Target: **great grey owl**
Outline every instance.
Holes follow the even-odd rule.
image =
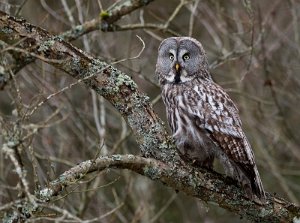
[[[262,200],[266,197],[259,174],[256,166],[252,149],[242,129],[237,107],[222,88],[213,81],[208,69],[208,63],[206,55],[201,43],[192,38],[186,37],[172,37],[163,40],[159,47],[156,67],[156,71],[162,91],[162,95],[163,101],[166,107],[167,117],[176,145],[181,156],[185,160],[190,160],[195,164],[208,168],[212,168],[214,158],[218,158],[223,166],[226,174],[236,179],[245,190],[248,197],[254,198],[253,193]]]

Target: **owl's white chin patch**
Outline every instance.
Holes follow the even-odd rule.
[[[169,75],[166,75],[165,78],[168,82],[173,82],[175,78],[175,77],[174,73],[170,72]]]
[[[181,74],[180,75],[178,80],[176,76],[173,72],[168,73],[170,74],[168,75],[166,75],[165,78],[167,81],[167,82],[171,83],[175,83],[175,84],[187,82],[192,80],[193,78],[194,77],[187,76],[187,74],[185,70],[182,70]]]
[[[194,78],[193,77],[185,76],[181,76],[180,79],[182,83],[190,81]]]

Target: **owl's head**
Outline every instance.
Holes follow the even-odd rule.
[[[158,75],[160,84],[163,85],[168,83],[171,84],[180,84],[191,81],[196,77],[201,78],[206,78],[211,79],[208,70],[208,64],[206,55],[204,50],[200,42],[195,39],[188,37],[171,37],[162,41],[159,47],[158,52],[158,57],[156,67],[156,74]]]

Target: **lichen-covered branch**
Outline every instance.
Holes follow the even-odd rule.
[[[106,30],[109,29],[109,26],[114,23],[118,20],[123,16],[128,14],[137,9],[147,5],[153,1],[155,0],[127,0],[125,1],[117,2],[117,3],[113,5],[110,9],[104,12],[101,12],[100,15],[102,19],[102,30]]]
[[[152,158],[147,158],[131,155],[114,155],[112,156],[103,156],[93,160],[89,160],[81,163],[60,175],[56,180],[51,182],[48,187],[38,192],[38,195],[41,199],[46,201],[59,194],[63,188],[75,183],[91,172],[100,171],[109,168],[128,169],[169,186],[176,190],[201,199],[205,201],[212,201],[220,206],[256,222],[291,222],[295,216],[299,216],[300,208],[284,200],[268,195],[268,203],[263,206],[244,198],[242,191],[233,184],[227,179],[216,173],[212,173],[201,169],[197,169],[187,166],[183,166],[167,164]]]
[[[7,44],[15,44],[14,48],[8,49],[12,51],[16,48],[27,50],[29,54],[37,55],[40,59],[45,58],[44,61],[64,71],[73,77],[78,80],[83,80],[87,86],[93,89],[112,103],[128,122],[136,136],[142,152],[146,156],[154,156],[159,157],[162,152],[168,150],[166,142],[167,140],[167,134],[160,120],[154,112],[149,102],[149,98],[137,88],[137,86],[130,77],[104,62],[89,56],[80,50],[59,38],[51,35],[44,30],[27,23],[23,20],[19,20],[9,16],[4,13],[0,13],[0,39]],[[169,159],[171,156],[161,157],[163,159]]]
[[[124,15],[128,14],[137,9],[146,5],[155,0],[149,0],[145,1],[141,0],[128,0],[121,3],[115,4],[111,8],[106,11],[100,13],[100,16],[84,23],[85,24],[78,25],[69,30],[58,35],[58,37],[66,41],[71,41],[75,40],[84,35],[90,32],[97,30],[108,31],[113,29],[114,23],[121,19]],[[36,58],[31,56],[27,54],[18,53],[10,55],[14,60],[14,63],[6,64],[0,63],[0,90],[4,88],[7,82],[10,78],[10,74],[11,72],[15,74],[27,65],[33,62]],[[0,43],[0,49],[4,48],[3,44]]]
[[[61,189],[74,179],[79,179],[82,173],[86,173],[98,170],[102,167],[127,168],[144,175],[154,180],[158,180],[177,190],[206,201],[213,202],[226,209],[253,220],[263,222],[288,222],[300,215],[299,207],[281,199],[268,195],[267,199],[268,203],[264,205],[258,204],[245,198],[242,191],[220,175],[203,170],[194,168],[186,164],[181,163],[174,146],[171,142],[160,119],[154,112],[146,95],[139,90],[137,86],[130,77],[106,63],[90,56],[58,37],[50,35],[47,31],[10,16],[4,13],[0,13],[0,39],[6,46],[1,51],[19,53],[19,49],[44,61],[63,71],[79,81],[84,82],[87,87],[93,89],[108,100],[120,113],[127,121],[133,131],[141,150],[143,156],[151,159],[125,155],[123,156],[101,157],[93,161],[87,161],[75,167],[64,174],[64,178],[60,177],[57,181],[53,182],[51,188],[45,189],[42,192],[44,198],[50,197],[57,194]],[[46,196],[50,190],[50,196]]]
[[[154,0],[145,0],[147,1],[139,0],[128,0],[126,1],[122,1],[122,3],[117,3],[110,8],[106,11],[100,12],[99,18],[96,18],[86,22],[85,23],[72,28],[72,29],[63,33],[59,35],[62,38],[66,41],[72,41],[80,37],[81,36],[93,31],[98,30],[106,31],[111,30],[111,26],[125,15],[129,14],[135,10],[147,5]]]

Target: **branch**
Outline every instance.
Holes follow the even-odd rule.
[[[86,173],[109,167],[122,168],[127,168],[144,175],[154,180],[158,180],[177,190],[205,201],[213,202],[228,210],[239,214],[252,220],[263,222],[291,222],[293,218],[300,217],[300,208],[288,202],[270,195],[267,198],[267,204],[263,205],[258,204],[245,198],[242,191],[220,175],[186,165],[181,163],[175,148],[167,134],[161,121],[154,112],[146,95],[139,90],[137,86],[130,77],[106,63],[90,56],[58,37],[53,36],[44,30],[40,28],[0,12],[0,40],[9,46],[14,45],[6,50],[14,52],[17,47],[30,55],[35,55],[40,59],[65,72],[106,98],[123,116],[131,127],[139,145],[143,156],[153,158],[149,159],[127,155],[121,156],[101,157],[93,161],[87,161],[66,172],[64,176],[70,176],[69,181],[62,181],[61,176],[57,181],[52,183],[50,197],[55,195],[73,179],[79,179],[82,173]]]
[[[90,32],[98,30],[107,31],[112,31],[113,24],[119,20],[125,15],[129,14],[133,11],[144,6],[155,0],[128,0],[123,2],[120,4],[114,4],[111,8],[106,11],[101,12],[99,17],[86,22],[84,24],[78,25],[74,27],[68,31],[62,33],[57,37],[67,41],[71,41],[75,40],[84,35]],[[35,61],[36,58],[26,54],[16,53],[18,54],[11,54],[14,59],[14,63],[11,63],[8,65],[0,63],[0,90],[3,89],[10,78],[10,74],[19,72],[22,68],[31,63]],[[5,47],[0,43],[0,49]]]
[[[155,0],[128,0],[126,1],[121,1],[121,3],[118,2],[111,7],[111,8],[106,11],[100,13],[100,15],[102,19],[102,30],[104,31],[110,28],[109,27],[109,26],[114,23],[118,20],[125,15],[129,14],[137,9],[147,5],[153,1]]]
[[[66,41],[72,41],[79,38],[81,36],[93,31],[98,30],[107,31],[112,29],[108,27],[114,26],[112,25],[119,20],[125,15],[129,14],[134,11],[138,9],[147,5],[154,0],[129,0],[125,1],[121,1],[123,2],[120,4],[115,4],[110,8],[106,11],[104,11],[100,12],[100,14],[99,18],[96,18],[86,22],[83,24],[74,27],[70,30],[58,35]]]
[[[197,169],[187,166],[167,164],[152,158],[147,158],[131,155],[114,155],[112,156],[103,156],[93,160],[89,160],[81,163],[60,175],[56,180],[51,182],[48,187],[38,192],[38,196],[45,201],[50,200],[52,196],[57,196],[66,187],[75,183],[90,173],[104,170],[108,168],[127,169],[135,172],[162,183],[176,190],[205,201],[212,201],[222,207],[249,219],[256,222],[292,222],[295,216],[299,216],[300,208],[282,199],[273,197],[268,194],[268,203],[263,206],[254,202],[245,199],[242,191],[233,184],[230,184],[229,180],[216,173],[208,172],[202,169]]]
[[[139,144],[142,152],[146,156],[154,156],[159,157],[160,152],[168,151],[166,142],[168,137],[163,125],[159,118],[154,112],[149,102],[149,97],[140,92],[133,80],[125,74],[104,62],[94,58],[86,54],[80,50],[59,38],[51,35],[44,30],[18,19],[11,17],[0,11],[0,39],[10,45],[15,47],[6,49],[12,51],[16,48],[22,49],[22,51],[27,51],[31,55],[35,55],[45,62],[52,65],[57,68],[62,70],[70,75],[74,78],[85,83],[88,87],[93,89],[113,104],[113,105],[123,116],[132,128]],[[161,159],[170,159],[169,156]]]

